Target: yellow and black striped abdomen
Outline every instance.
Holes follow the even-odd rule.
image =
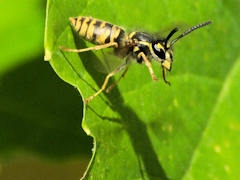
[[[120,47],[120,45],[122,40],[125,35],[125,33],[123,29],[117,26],[116,26],[104,21],[98,20],[94,18],[88,17],[81,16],[74,18],[70,18],[70,20],[78,34],[85,39],[95,44],[100,44],[98,45],[105,44],[111,42],[117,42]]]

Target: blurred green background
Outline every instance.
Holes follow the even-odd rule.
[[[83,131],[81,127],[82,111],[82,104],[79,92],[57,77],[48,62],[44,62],[44,51],[43,47],[46,1],[40,0],[14,0],[10,1],[2,0],[0,3],[0,65],[0,179],[5,180],[23,179],[27,180],[32,179],[44,180],[79,179],[82,175],[86,168],[91,155],[92,141]]]

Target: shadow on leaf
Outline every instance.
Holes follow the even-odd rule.
[[[156,153],[153,148],[150,138],[147,132],[146,126],[133,110],[131,108],[124,104],[124,100],[121,95],[117,87],[115,87],[113,91],[109,94],[105,92],[103,92],[109,100],[111,104],[105,101],[111,109],[119,114],[121,118],[117,119],[109,117],[105,117],[101,116],[101,112],[96,112],[93,107],[88,106],[90,105],[85,106],[93,112],[99,117],[104,120],[108,119],[107,120],[119,123],[121,123],[128,134],[131,140],[132,145],[136,154],[138,158],[140,173],[144,180],[143,166],[145,170],[149,179],[159,179],[166,180],[168,179],[159,161]],[[86,70],[92,77],[97,84],[100,89],[104,80],[107,74],[100,73],[96,71],[93,67],[93,65],[96,61],[100,62],[97,56],[92,52],[86,52],[82,53],[78,53]],[[83,40],[76,34],[74,30],[71,30],[74,36],[74,40],[77,48],[80,49],[86,47]],[[110,85],[113,81],[111,79],[109,83]],[[78,75],[81,79],[80,75]]]

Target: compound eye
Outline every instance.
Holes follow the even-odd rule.
[[[159,44],[157,43],[158,44],[154,44],[153,49],[155,54],[161,59],[165,59],[165,53],[163,49],[160,47],[159,49]]]

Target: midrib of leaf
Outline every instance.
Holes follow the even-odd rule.
[[[181,179],[185,179],[186,176],[189,172],[192,166],[196,156],[196,154],[199,152],[197,151],[201,143],[203,138],[206,134],[209,128],[209,126],[208,126],[211,122],[218,108],[226,93],[228,91],[229,85],[231,82],[231,78],[235,71],[235,67],[238,67],[238,65],[240,62],[240,60],[236,60],[234,64],[233,62],[232,68],[230,68],[229,72],[228,72],[224,82],[222,83],[221,88],[219,92],[219,94],[216,100],[216,104],[215,105],[212,109],[212,113],[210,114],[209,119],[207,122],[207,124],[201,135],[196,147],[193,153],[193,155],[190,161],[189,165],[186,169],[186,170]]]

